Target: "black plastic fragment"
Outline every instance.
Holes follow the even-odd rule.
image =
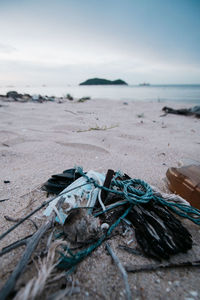
[[[137,241],[140,246],[146,255],[158,259],[168,259],[172,255],[182,252],[186,252],[192,248],[192,239],[190,234],[186,228],[182,224],[168,209],[161,205],[153,202],[147,204],[135,205],[132,209],[127,218],[132,223],[135,228],[135,233]]]
[[[63,191],[64,189],[77,179],[82,176],[81,174],[77,172],[75,168],[71,168],[73,169],[68,169],[64,171],[62,172],[64,173],[52,175],[52,177],[43,185],[42,189],[47,191],[48,193],[52,194],[56,194],[56,195]]]

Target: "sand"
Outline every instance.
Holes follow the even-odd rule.
[[[22,217],[44,200],[44,193],[40,192],[40,187],[52,174],[61,172],[76,165],[82,166],[86,171],[90,169],[105,173],[109,168],[122,171],[134,178],[142,179],[166,192],[167,188],[164,180],[167,169],[172,166],[177,167],[182,165],[189,160],[200,161],[200,141],[199,130],[200,120],[193,117],[171,115],[163,116],[162,108],[167,103],[154,102],[137,102],[129,101],[125,103],[121,101],[97,99],[93,99],[82,103],[71,101],[60,103],[21,103],[0,101],[0,158],[1,164],[0,187],[0,199],[10,198],[9,200],[0,203],[0,232],[2,233],[13,224],[4,219],[5,215],[17,218]],[[199,269],[178,269],[136,274],[129,274],[129,281],[134,299],[197,299],[200,294]],[[125,299],[123,282],[114,264],[111,263],[111,258],[105,253],[104,246],[102,246],[80,265],[74,277],[81,289],[81,293],[72,297],[79,299]],[[1,286],[13,268],[23,249],[19,249],[1,258]],[[193,235],[195,242],[192,250],[186,254],[177,256],[184,260],[197,259],[200,255],[198,244],[200,231],[199,227],[188,221],[183,221]],[[27,221],[1,241],[1,248],[6,245],[35,231],[33,225]],[[150,260],[128,254],[116,248],[118,244],[117,239],[111,243],[124,264],[134,263],[138,264],[146,263]],[[190,104],[168,103],[172,108],[190,107]],[[4,180],[10,181],[7,185]]]

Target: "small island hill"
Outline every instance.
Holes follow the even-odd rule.
[[[79,84],[80,85],[129,85],[126,82],[120,79],[115,80],[113,81],[105,79],[97,78],[91,78],[93,79],[89,79]]]

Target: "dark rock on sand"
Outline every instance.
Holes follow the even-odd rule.
[[[18,93],[19,92],[13,91],[9,91],[6,95],[8,98],[12,98],[16,100],[19,98],[19,99],[22,98],[23,95]]]

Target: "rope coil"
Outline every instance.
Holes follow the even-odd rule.
[[[79,173],[86,178],[88,182],[89,182],[100,189],[104,189],[105,191],[113,193],[120,196],[125,199],[131,204],[136,204],[147,203],[153,200],[157,203],[159,203],[166,206],[178,215],[182,217],[187,218],[196,224],[200,226],[200,210],[191,206],[181,203],[169,202],[161,197],[154,194],[151,186],[147,183],[140,179],[117,180],[116,177],[111,181],[111,188],[107,188],[96,183],[94,179],[90,179],[83,171],[79,166],[77,169]],[[142,190],[135,187],[141,186]],[[120,204],[123,205],[125,204]]]

